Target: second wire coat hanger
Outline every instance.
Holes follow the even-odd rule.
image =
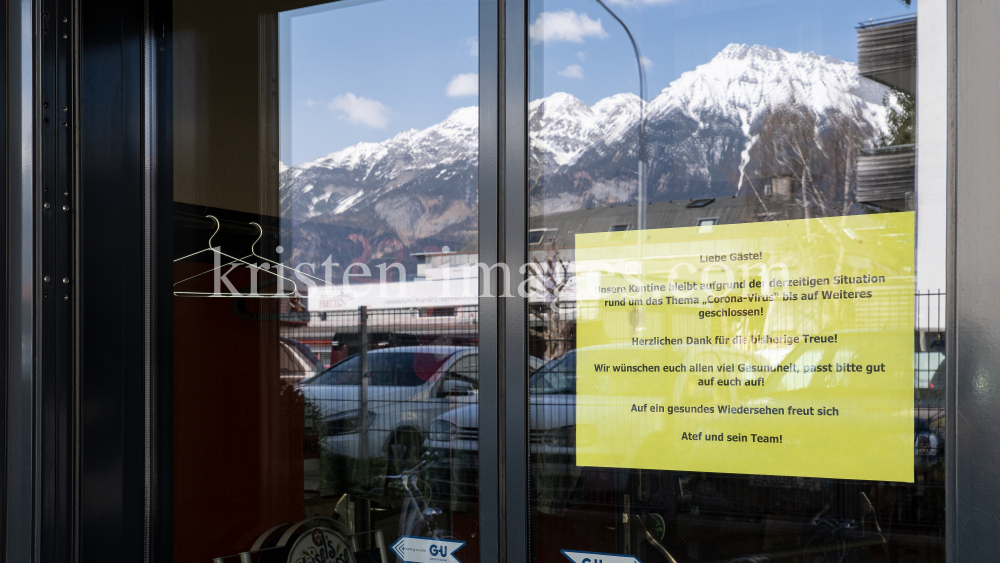
[[[209,238],[208,247],[185,256],[174,260],[175,263],[187,259],[205,252],[211,252],[218,256],[223,256],[231,261],[211,269],[180,280],[173,284],[175,296],[205,297],[272,298],[290,298],[299,297],[297,284],[289,278],[270,271],[270,267],[263,268],[246,260],[255,257],[271,264],[281,265],[256,254],[255,246],[263,236],[263,231],[259,224],[251,223],[258,228],[258,236],[251,248],[251,254],[240,258],[229,255],[221,251],[221,247],[212,247],[212,241],[221,228],[220,222],[215,216],[207,215],[215,224],[215,230]],[[218,271],[226,267],[230,267],[230,271],[240,264],[291,283],[293,290],[289,293],[260,293],[252,286],[249,294],[237,293],[194,291],[177,291],[177,286],[198,277]]]

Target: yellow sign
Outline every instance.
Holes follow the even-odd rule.
[[[576,455],[579,466],[615,467],[913,482],[914,472],[914,214],[909,212],[717,226],[576,235],[577,343]]]

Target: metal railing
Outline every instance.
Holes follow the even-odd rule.
[[[323,364],[335,367],[293,382],[305,404],[306,457],[315,460],[306,474],[306,495],[328,496],[345,493],[382,500],[393,493],[386,478],[429,458],[423,477],[439,506],[461,511],[473,510],[478,501],[478,393],[475,382],[478,372],[478,312],[474,306],[447,311],[396,309],[310,314],[287,319],[281,329],[282,338],[308,345],[323,356]],[[914,465],[919,485],[867,483],[863,487],[882,487],[906,502],[893,504],[895,515],[879,515],[909,529],[939,526],[941,512],[934,503],[943,487],[944,420],[944,292],[914,294],[914,390],[915,420]],[[778,513],[787,518],[808,518],[827,507],[853,502],[862,483],[822,479],[674,472],[643,472],[663,487],[675,510],[705,518],[756,518]],[[532,460],[532,499],[538,511],[559,515],[568,510],[613,510],[630,477],[616,469],[578,467],[575,463],[576,436],[563,436],[561,425],[574,424],[565,409],[574,407],[575,394],[547,404],[532,392],[530,444]],[[554,309],[548,304],[530,305],[529,346],[533,355],[553,362],[542,370],[554,370],[555,361],[576,349],[576,322],[580,312],[575,303],[564,303]],[[902,294],[888,293],[856,311],[853,321],[862,326],[878,326],[889,318],[898,324]],[[795,325],[801,321],[774,316],[775,326]],[[360,354],[367,355],[367,375],[362,377]],[[367,381],[367,400],[362,400],[362,384]],[[806,314],[822,314],[822,305]],[[566,375],[575,379],[575,364]]]
[[[857,28],[858,44],[858,66],[861,75],[886,85],[903,91],[911,95],[915,93],[915,75],[917,55],[917,25],[915,16],[889,18],[860,23]]]
[[[859,203],[876,204],[899,210],[904,209],[906,193],[915,191],[916,181],[916,161],[915,144],[869,149],[861,149],[858,159],[856,199]]]

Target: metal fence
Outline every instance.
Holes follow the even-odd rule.
[[[384,499],[393,494],[391,481],[416,467],[436,505],[453,510],[473,510],[478,498],[478,312],[476,306],[445,309],[392,309],[287,315],[280,332],[292,355],[296,349],[308,358],[305,346],[319,357],[322,367],[295,373],[293,358],[288,361],[290,383],[300,392],[305,407],[306,495],[328,496],[346,493]],[[535,388],[530,392],[531,414],[532,498],[537,511],[559,515],[568,510],[609,510],[619,505],[625,488],[634,486],[638,474],[648,502],[677,513],[756,518],[777,514],[790,518],[808,518],[822,511],[855,506],[859,490],[882,499],[880,516],[908,533],[943,523],[944,375],[944,293],[920,293],[914,299],[915,485],[782,477],[673,472],[648,472],[580,467],[575,464],[575,362],[560,362],[576,350],[576,321],[589,313],[573,304],[531,304],[527,331],[533,372],[548,360],[542,371],[569,388],[544,401]],[[899,314],[899,295],[890,295],[852,313],[859,324],[877,324]],[[775,326],[795,326],[794,320],[774,318]]]

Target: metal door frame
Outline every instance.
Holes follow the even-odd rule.
[[[6,57],[2,58],[5,197],[0,202],[0,240],[6,270],[0,285],[5,311],[2,352],[4,401],[0,403],[0,429],[4,450],[0,551],[8,561],[170,561],[171,556],[170,315],[167,271],[157,265],[170,253],[169,240],[155,234],[169,230],[171,172],[170,137],[170,3],[153,0],[132,4],[67,2],[69,52],[60,67],[58,49],[46,50],[46,3],[42,0],[7,0],[2,26]],[[1000,193],[993,184],[1000,175],[1000,160],[993,154],[1000,143],[1000,109],[995,102],[1000,63],[992,38],[1000,24],[1000,3],[949,0],[949,112],[947,401],[950,417],[946,447],[947,561],[990,561],[1000,549],[1000,487],[994,478],[1000,462],[991,443],[1000,441],[996,380],[1000,357],[996,326],[1000,303],[989,295],[1000,269],[986,225],[994,224]],[[480,0],[480,257],[486,264],[524,264],[527,256],[527,0]],[[481,560],[485,563],[531,560],[528,489],[527,307],[521,298],[483,298],[481,302]],[[74,274],[71,317],[49,317],[43,307],[46,237],[62,235],[44,230],[46,193],[59,166],[71,172],[71,252],[59,254]],[[66,78],[72,98],[66,129],[73,135],[68,155],[52,155],[42,109],[45,67]],[[490,270],[491,295],[525,277],[516,270]],[[48,331],[51,323],[69,323],[70,350]],[[71,363],[51,372],[46,369],[60,352],[70,354]],[[60,385],[68,385],[73,397],[69,407],[60,404]],[[71,547],[67,550],[43,550],[46,541]],[[67,460],[72,467],[53,470],[53,460]],[[69,519],[69,529],[53,524]]]

